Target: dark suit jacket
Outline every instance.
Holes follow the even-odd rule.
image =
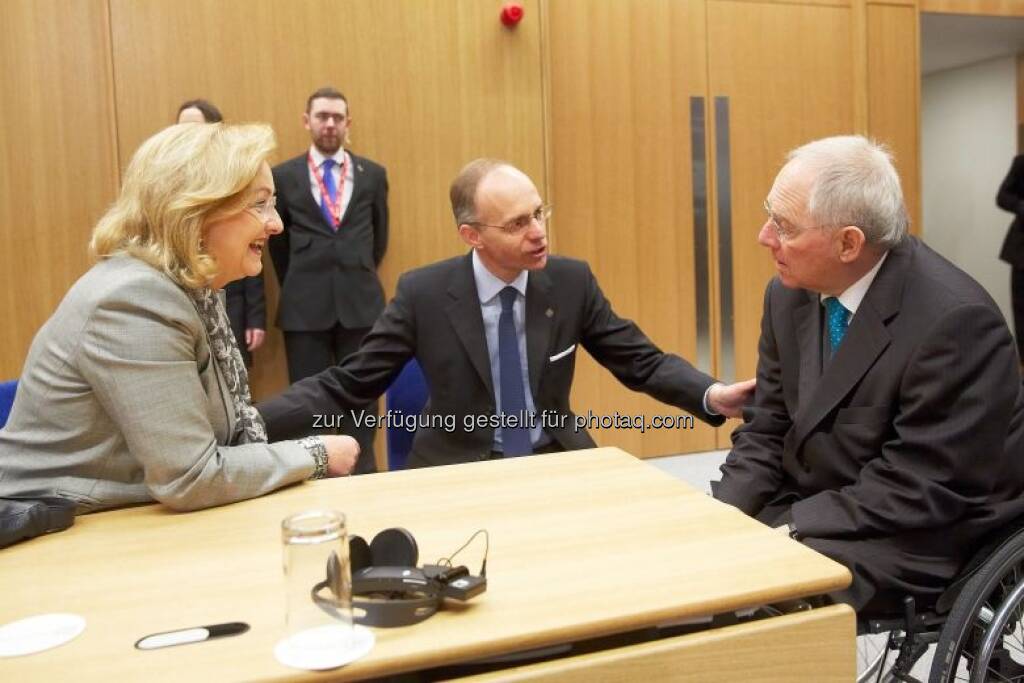
[[[387,181],[385,168],[370,160],[352,154],[354,185],[351,199],[344,212],[337,232],[326,222],[311,192],[306,152],[275,167],[273,173],[277,195],[277,206],[285,230],[269,239],[269,250],[282,288],[276,324],[285,331],[320,331],[330,329],[336,324],[352,329],[370,327],[384,307],[384,294],[375,270],[386,252],[388,234]]]
[[[227,314],[240,351],[247,365],[251,365],[251,355],[245,344],[245,329],[266,329],[266,317],[263,274],[247,277],[228,283],[225,287],[225,305]]]
[[[464,418],[494,415],[496,407],[481,310],[470,255],[439,262],[404,274],[399,280],[396,295],[357,351],[338,365],[295,384],[283,394],[259,405],[272,438],[308,432],[315,413],[341,413],[375,398],[385,391],[410,357],[416,356],[423,370],[431,394],[423,416],[455,417],[455,429],[421,427],[416,433],[409,461],[411,467],[457,463],[487,458],[493,446],[494,427],[465,428]],[[578,347],[583,347],[626,386],[683,409],[712,424],[721,424],[722,418],[705,415],[702,405],[704,393],[714,380],[679,357],[661,352],[631,321],[620,319],[612,310],[586,262],[551,256],[545,269],[529,273],[526,297],[526,328],[529,382],[536,408],[565,416],[564,427],[546,430],[564,450],[595,446],[586,430],[576,432],[569,399]],[[575,344],[574,351],[550,360]]]
[[[1024,155],[1016,156],[1006,177],[1000,186],[997,196],[997,202],[998,206],[1016,215],[1010,226],[1000,252],[1001,259],[1017,268],[1024,268]]]
[[[949,579],[985,534],[1024,514],[1024,405],[1013,340],[995,303],[974,280],[917,240],[910,238],[890,252],[851,322],[843,343],[822,373],[822,307],[817,293],[784,287],[777,278],[769,284],[765,296],[755,401],[745,412],[745,424],[736,431],[715,496],[755,517],[765,509],[788,502],[798,532],[809,539],[877,540],[871,556],[842,558],[849,565],[883,562],[894,573],[910,566]]]

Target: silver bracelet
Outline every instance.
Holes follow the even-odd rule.
[[[325,478],[327,473],[327,462],[328,458],[327,454],[326,445],[322,438],[315,436],[311,436],[300,439],[298,443],[304,447],[310,455],[314,461],[315,466],[313,474],[308,479],[316,480]]]

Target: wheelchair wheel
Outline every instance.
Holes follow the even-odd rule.
[[[906,658],[900,662],[900,651],[907,633],[898,627],[891,630],[881,630],[858,635],[856,639],[857,655],[857,672],[856,683],[890,683],[907,679],[901,677],[900,672],[909,673],[916,663],[929,649],[929,640],[925,637],[916,639],[907,652]]]
[[[890,648],[890,643],[896,632],[860,634],[856,639],[857,655],[857,683],[869,683],[884,680],[880,672],[887,670],[896,656],[896,651]]]
[[[1024,612],[1024,533],[1018,533],[996,551],[967,583],[951,609],[938,641],[929,679],[930,683],[945,683],[953,681],[1024,681],[1024,632],[1021,625]]]

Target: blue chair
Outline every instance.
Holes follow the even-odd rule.
[[[17,385],[17,380],[0,382],[0,428],[3,428],[7,421],[14,401]]]
[[[395,418],[389,422],[387,434],[388,469],[392,471],[405,468],[407,458],[412,446],[414,431],[403,428],[403,416],[418,416],[426,404],[429,394],[425,379],[418,362],[414,358],[409,360],[386,392],[386,407],[388,411],[395,411]],[[413,418],[409,417],[410,423]]]

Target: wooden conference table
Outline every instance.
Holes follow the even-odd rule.
[[[84,615],[88,626],[74,641],[47,652],[0,660],[0,680],[103,681],[350,680],[394,674],[638,629],[838,589],[850,582],[846,569],[618,449],[601,449],[305,483],[255,500],[183,515],[155,505],[84,516],[69,530],[0,551],[0,624],[49,611]],[[326,673],[294,671],[278,663],[271,652],[283,629],[284,603],[279,522],[288,514],[317,506],[344,511],[350,532],[369,537],[386,526],[404,526],[417,537],[423,563],[450,554],[480,527],[489,530],[488,590],[466,605],[447,608],[416,626],[376,630],[376,648],[362,660]],[[498,680],[594,680],[598,671],[602,680],[853,680],[855,665],[853,612],[843,605],[830,607],[502,671],[482,677]],[[230,621],[248,622],[252,629],[244,635],[146,652],[133,649],[134,641],[147,634]],[[479,539],[458,557],[476,573],[484,550]]]

